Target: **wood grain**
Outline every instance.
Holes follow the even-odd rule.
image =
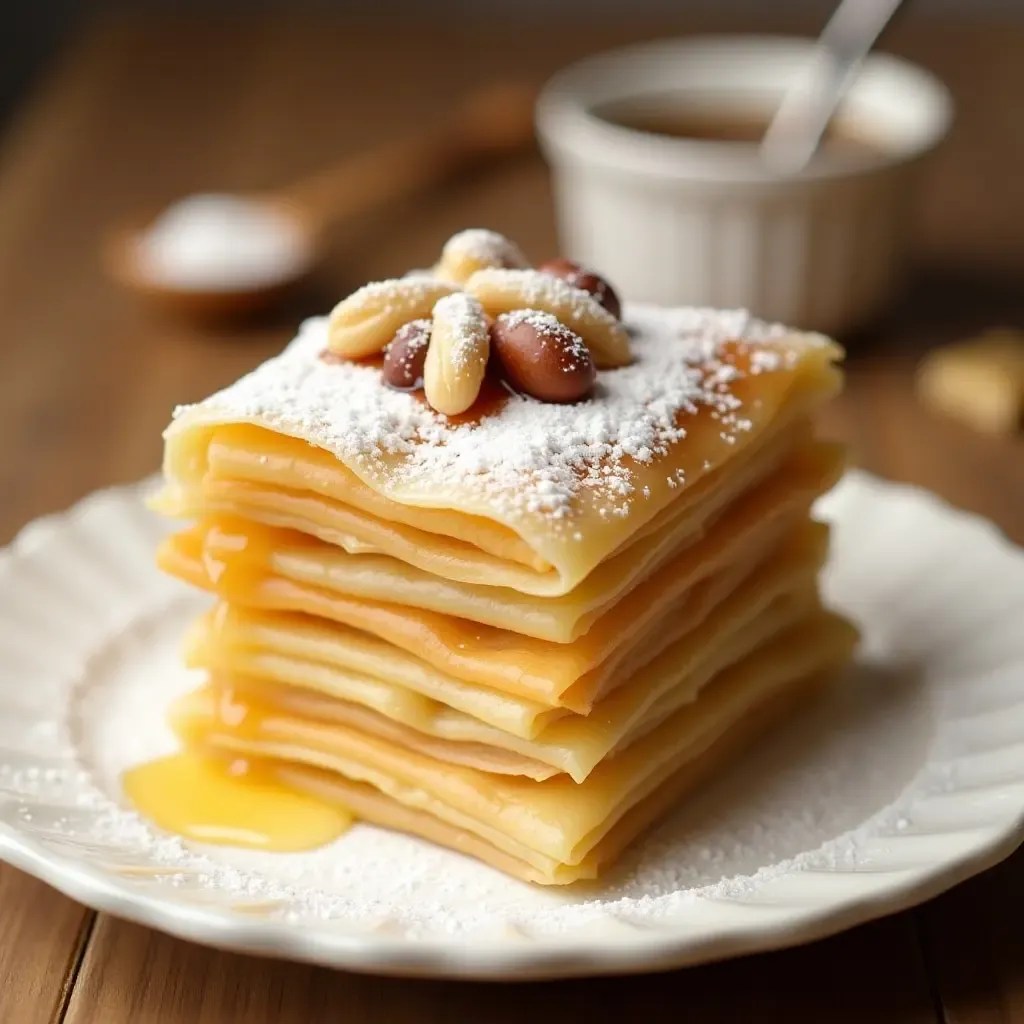
[[[61,1018],[68,1000],[93,919],[92,912],[68,900],[38,881],[0,862],[0,1014],[0,1020],[7,1024],[43,1024]]]
[[[650,1024],[674,1024],[684,1018],[707,1024],[729,1024],[750,1020],[763,1024],[826,1020],[831,1024],[862,1024],[881,1020],[902,1024],[931,1024],[935,1020],[929,987],[909,916],[902,916],[785,954],[756,957],[704,969],[632,978],[525,985],[451,983],[372,978],[287,963],[262,963],[243,956],[206,950],[102,917],[87,953],[66,1019],[67,1024],[268,1024],[293,1021],[314,1024],[342,1019],[351,1024],[385,1020],[390,1024],[451,1024],[468,1021],[508,1024],[520,1022],[625,1021],[640,1014]]]
[[[316,282],[273,322],[213,333],[155,317],[102,278],[95,253],[104,233],[188,191],[280,186],[413,125],[467,89],[513,70],[539,79],[577,55],[615,43],[708,26],[681,19],[674,25],[575,23],[562,32],[518,22],[363,22],[297,13],[259,16],[121,18],[101,25],[72,49],[6,138],[0,170],[0,542],[36,514],[66,505],[96,487],[140,476],[158,467],[161,432],[172,406],[224,385],[280,347],[301,313],[320,311],[357,283],[430,262],[440,240],[463,225],[486,225],[511,234],[538,260],[556,251],[551,202],[544,166],[532,156],[341,228]],[[1021,857],[925,908],[801,950],[659,977],[526,987],[400,982],[350,976],[200,949],[101,915],[90,938],[91,914],[15,870],[0,866],[0,1020],[4,1022],[170,1022],[370,1020],[414,1021],[616,1019],[641,1010],[649,1020],[1004,1023],[1024,1020],[1024,957],[1007,905],[1022,894],[1024,862]],[[907,18],[889,45],[938,72],[953,88],[960,119],[923,192],[915,242],[922,270],[884,319],[850,342],[849,389],[824,418],[829,432],[850,441],[859,464],[887,476],[921,485],[999,522],[1017,541],[1024,541],[1024,447],[1020,440],[987,441],[930,415],[914,403],[910,375],[925,348],[997,323],[1024,323],[1024,127],[1010,98],[1024,96],[1024,29],[996,24],[933,23]]]
[[[1024,1019],[1024,938],[1018,910],[1024,903],[1024,850],[1008,861],[921,909],[919,915],[923,923],[925,955],[946,1020],[953,1024],[1022,1024]]]

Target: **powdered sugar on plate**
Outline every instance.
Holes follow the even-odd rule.
[[[864,840],[888,830],[907,813],[899,797],[919,767],[932,729],[928,704],[918,681],[866,664],[850,671],[823,702],[662,824],[601,885],[546,890],[519,883],[484,865],[421,841],[362,825],[328,847],[303,855],[274,855],[190,844],[156,831],[119,800],[121,771],[132,764],[157,756],[174,746],[163,717],[166,703],[200,680],[179,667],[178,645],[199,600],[192,596],[140,621],[97,661],[89,686],[78,692],[74,710],[79,755],[100,788],[84,799],[93,816],[88,840],[142,856],[173,887],[215,888],[245,901],[264,902],[285,918],[388,920],[411,934],[472,932],[499,921],[534,934],[555,933],[614,914],[645,921],[660,920],[701,899],[730,899],[789,872],[854,860]]]
[[[756,749],[637,844],[601,885],[545,890],[522,885],[474,861],[407,837],[361,825],[328,848],[300,856],[193,847],[156,831],[126,806],[118,780],[124,766],[158,755],[172,742],[163,723],[166,700],[195,682],[180,665],[179,638],[203,602],[158,574],[150,560],[164,525],[144,511],[141,489],[99,495],[67,515],[36,524],[0,564],[0,855],[79,899],[196,940],[365,969],[514,977],[668,966],[815,938],[928,896],[1005,856],[1020,838],[1024,816],[1024,681],[1019,668],[1024,656],[1024,557],[988,525],[921,494],[853,474],[820,507],[835,524],[835,543],[824,581],[826,600],[857,620],[865,638],[856,664],[821,703]]]
[[[499,922],[533,934],[554,934],[613,915],[650,922],[667,918],[702,899],[731,899],[790,872],[854,861],[865,840],[891,830],[908,812],[899,798],[919,767],[932,729],[927,699],[916,682],[867,665],[851,671],[822,703],[663,823],[600,885],[546,890],[517,882],[484,865],[419,840],[361,825],[328,847],[302,855],[274,855],[191,844],[156,831],[120,801],[120,771],[136,762],[157,756],[172,745],[164,720],[165,703],[197,681],[178,666],[178,640],[196,604],[189,598],[140,623],[112,647],[74,706],[79,755],[99,787],[79,801],[91,815],[87,839],[145,860],[163,885],[200,891],[211,888],[246,902],[267,904],[268,913],[290,919],[388,920],[409,934],[474,932]]]
[[[686,415],[709,405],[719,418],[723,437],[734,439],[748,425],[732,386],[740,371],[725,359],[724,343],[740,341],[751,356],[751,373],[773,372],[805,347],[826,343],[816,335],[795,335],[780,326],[764,323],[745,313],[632,306],[625,313],[634,359],[630,366],[601,372],[593,398],[571,405],[549,404],[512,396],[495,412],[470,423],[452,423],[412,396],[387,388],[376,366],[319,358],[326,347],[326,319],[307,320],[287,350],[204,403],[176,411],[178,424],[190,415],[204,421],[252,420],[319,445],[371,477],[380,470],[382,456],[388,456],[388,475],[410,492],[437,493],[438,484],[479,495],[498,512],[511,516],[526,510],[570,523],[578,495],[588,489],[606,514],[625,515],[640,497],[632,481],[636,465],[649,465],[686,434]],[[565,284],[548,275],[536,275],[548,283]]]
[[[91,660],[87,682],[75,692],[70,718],[80,791],[57,819],[36,808],[22,826],[45,826],[50,837],[64,835],[116,852],[116,861],[182,893],[214,892],[286,920],[388,921],[410,936],[468,933],[502,924],[536,935],[557,934],[614,916],[641,922],[664,920],[701,901],[737,898],[791,872],[855,861],[866,840],[891,830],[910,813],[905,788],[919,769],[932,729],[928,700],[919,682],[867,664],[851,670],[824,701],[663,823],[601,884],[547,890],[517,882],[484,865],[416,839],[361,824],[330,846],[304,855],[277,855],[192,844],[154,829],[122,801],[119,777],[125,768],[174,749],[164,712],[169,701],[202,680],[180,666],[179,642],[202,599],[189,593],[142,616]],[[29,769],[0,776],[0,783],[40,799],[64,781],[59,772]],[[941,772],[927,784],[941,788]]]

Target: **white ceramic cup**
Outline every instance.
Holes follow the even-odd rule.
[[[762,317],[804,328],[839,334],[875,314],[891,294],[904,264],[907,218],[922,160],[947,133],[953,114],[949,93],[932,75],[907,62],[880,53],[869,56],[837,115],[846,130],[871,148],[820,153],[803,173],[781,178],[759,162],[755,143],[685,139],[635,130],[603,119],[597,112],[615,106],[621,117],[632,105],[706,119],[768,119],[810,51],[811,40],[765,36],[685,37],[627,48],[589,58],[557,74],[544,88],[537,107],[538,135],[552,169],[562,253],[600,271],[628,299],[666,304],[745,308]]]

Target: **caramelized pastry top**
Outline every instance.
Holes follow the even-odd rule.
[[[628,517],[656,491],[684,487],[725,459],[745,435],[770,421],[784,404],[795,381],[803,375],[814,389],[826,392],[836,389],[838,348],[822,336],[794,333],[741,312],[626,306],[623,322],[630,333],[631,364],[601,373],[589,399],[572,404],[551,404],[516,395],[498,385],[465,416],[446,417],[428,406],[417,392],[400,392],[386,385],[377,363],[324,358],[329,324],[325,318],[307,320],[289,348],[234,384],[197,405],[177,409],[167,440],[193,427],[245,421],[304,440],[335,455],[369,484],[406,503],[476,509],[503,521],[520,517],[546,519],[549,529],[571,528],[575,515],[586,511],[602,519]],[[640,518],[649,519],[672,495],[664,493]]]

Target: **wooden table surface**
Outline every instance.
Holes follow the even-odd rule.
[[[199,331],[155,317],[103,280],[94,254],[104,229],[191,190],[272,186],[407,126],[474,83],[511,71],[541,76],[581,53],[626,39],[695,28],[692,23],[630,27],[572,24],[563,32],[468,21],[377,24],[281,15],[217,20],[121,20],[98,26],[71,48],[7,135],[0,170],[0,542],[35,515],[65,506],[96,487],[136,478],[158,467],[161,432],[172,406],[223,385],[280,347],[301,311],[322,311],[356,283],[426,262],[452,230],[477,223],[509,232],[536,258],[555,251],[550,199],[540,159],[528,157],[344,229],[316,287],[272,323],[224,334]],[[641,1010],[648,1020],[1007,1024],[1024,1021],[1024,931],[1017,922],[1024,894],[1024,855],[927,905],[805,948],[656,977],[513,986],[381,980],[209,951],[85,909],[14,869],[0,865],[0,1019],[4,1024],[186,1022],[605,1020]],[[848,392],[827,414],[829,431],[851,440],[858,462],[877,473],[925,486],[998,522],[1017,542],[1024,541],[1024,442],[983,440],[920,409],[913,400],[909,375],[924,347],[996,323],[1024,324],[1024,26],[906,20],[888,45],[940,73],[955,92],[960,120],[922,194],[916,245],[922,269],[885,321],[851,343]]]

